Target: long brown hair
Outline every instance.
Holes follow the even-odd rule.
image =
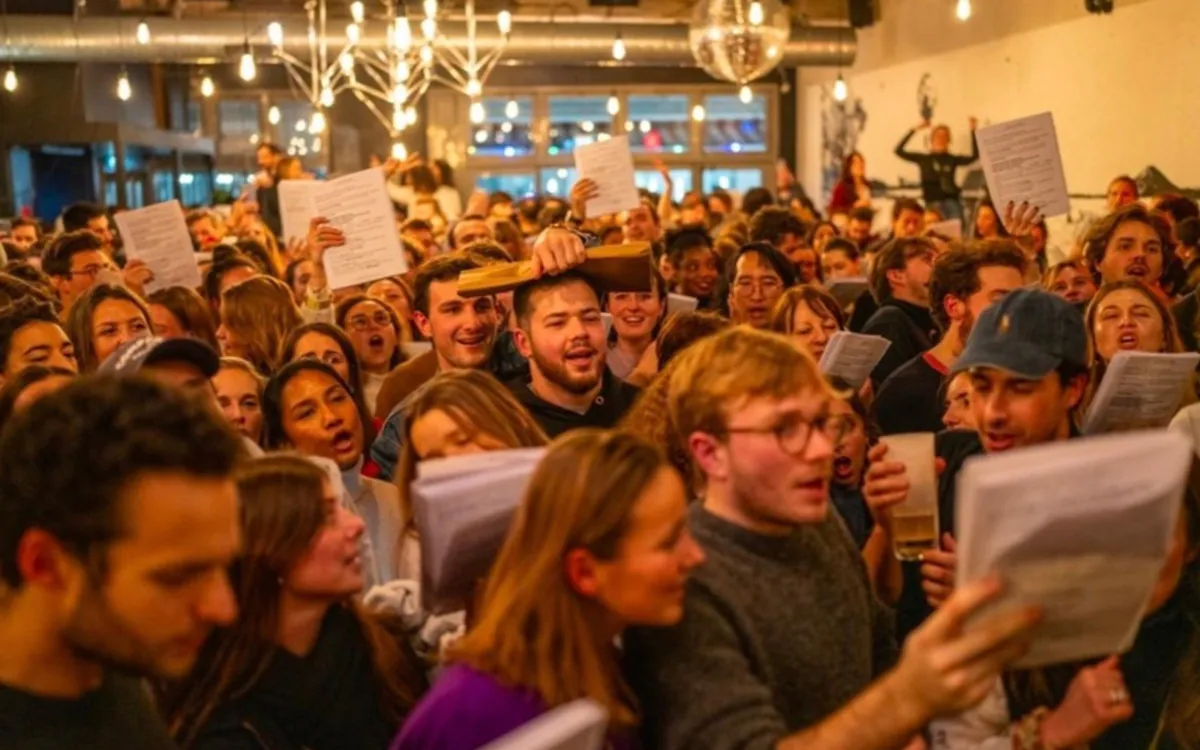
[[[219,351],[211,308],[195,290],[185,287],[173,286],[157,290],[148,297],[148,304],[162,306],[180,321],[185,331],[193,337],[202,340]]]
[[[246,358],[264,375],[270,376],[281,362],[283,343],[291,331],[304,323],[290,290],[282,281],[268,276],[256,276],[228,288],[222,296],[221,313],[222,324],[233,332],[247,346]]]
[[[100,364],[97,358],[93,335],[93,320],[95,312],[101,303],[111,300],[125,301],[135,306],[141,312],[147,327],[147,335],[152,335],[152,325],[150,313],[144,301],[136,294],[124,286],[105,283],[101,283],[92,287],[72,304],[67,321],[66,330],[75,348],[76,356],[81,373],[93,372]]]
[[[440,373],[415,394],[406,408],[403,444],[396,471],[396,486],[399,491],[402,537],[415,533],[409,487],[416,475],[417,456],[412,439],[412,427],[420,418],[433,411],[440,410],[450,417],[464,434],[471,437],[480,432],[496,439],[507,448],[541,447],[549,442],[544,432],[508,389],[503,386],[490,374],[476,370],[451,370]]]
[[[773,331],[785,334],[794,333],[795,311],[802,302],[815,314],[822,319],[832,319],[840,330],[846,329],[846,319],[841,307],[833,296],[816,286],[804,285],[790,288],[778,300],[773,311],[769,327]]]
[[[283,576],[311,547],[325,521],[325,473],[313,463],[295,454],[275,454],[252,461],[238,470],[237,481],[243,546],[230,574],[240,614],[232,626],[215,631],[205,645],[191,675],[165,691],[164,707],[172,733],[182,746],[189,747],[217,708],[252,691],[271,663],[279,623]],[[375,616],[366,613],[352,597],[337,605],[347,608],[357,621],[370,650],[383,715],[398,725],[416,700],[420,677],[398,644]]]
[[[621,677],[610,636],[601,629],[601,604],[580,596],[568,585],[562,562],[569,550],[582,548],[601,559],[613,559],[636,503],[657,472],[667,464],[657,446],[627,433],[586,429],[573,432],[555,442],[537,468],[487,582],[480,617],[473,629],[446,656],[492,676],[504,684],[533,690],[549,709],[586,696],[603,706],[616,726],[636,724],[635,700]]]

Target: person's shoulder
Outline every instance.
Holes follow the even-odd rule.
[[[447,668],[406,721],[392,750],[403,750],[436,747],[448,750],[480,746],[504,735],[545,712],[541,702],[531,691],[505,685],[491,675],[461,663]]]
[[[868,333],[875,329],[892,329],[906,324],[905,314],[898,308],[885,302],[873,313],[864,326],[863,332]]]
[[[886,378],[880,387],[877,397],[877,401],[883,397],[886,392],[892,392],[901,390],[909,383],[920,378],[924,374],[923,369],[927,367],[922,354],[912,358],[901,365]]]
[[[935,438],[935,454],[947,462],[947,472],[956,471],[968,457],[985,452],[977,431],[971,430],[955,429],[939,432]]]

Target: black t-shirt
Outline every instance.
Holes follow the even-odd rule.
[[[535,394],[527,378],[509,381],[506,385],[552,440],[568,430],[587,427],[604,428],[613,428],[633,404],[640,390],[616,377],[606,368],[603,374],[603,384],[600,392],[588,410],[582,414],[545,401]]]
[[[946,372],[939,362],[927,352],[908,361],[889,376],[880,389],[875,404],[877,420],[883,435],[919,432],[938,432],[943,429],[942,418],[943,411],[940,395]]]
[[[136,679],[109,673],[101,687],[76,699],[46,698],[0,684],[0,749],[9,750],[172,750],[178,746],[170,739],[165,725],[154,708],[144,684]]]
[[[863,327],[863,334],[880,336],[888,340],[891,344],[871,374],[871,380],[878,387],[900,366],[932,347],[936,337],[936,328],[929,309],[899,299],[890,299],[882,302],[879,309]]]

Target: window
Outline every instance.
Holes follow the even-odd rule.
[[[612,135],[612,117],[608,111],[608,96],[550,96],[549,101],[548,142],[547,153],[551,156],[572,153],[577,145],[584,145],[594,142],[600,134]]]
[[[693,174],[691,168],[668,169],[672,182],[672,200],[676,202],[682,201],[683,197],[692,190],[693,182]],[[657,170],[640,170],[635,172],[635,183],[638,188],[644,189],[656,194],[661,194],[664,188],[662,177]]]
[[[260,109],[258,100],[246,99],[224,99],[218,103],[218,124],[220,136],[219,148],[222,154],[245,154],[254,152],[259,128]]]
[[[541,170],[540,186],[542,194],[557,196],[565,199],[569,197],[569,192],[577,180],[577,172],[575,168],[559,167],[561,168],[549,168]]]
[[[485,115],[483,123],[471,123],[472,142],[468,147],[469,155],[511,158],[533,154],[532,129],[532,99],[528,97],[489,97],[482,100]]]
[[[476,180],[476,187],[488,193],[505,192],[516,198],[537,193],[537,185],[533,173],[481,173]]]
[[[705,97],[706,120],[703,124],[703,148],[706,153],[748,153],[759,154],[767,152],[767,102],[763,95],[755,94],[749,103],[744,103],[735,95],[711,95]]]
[[[130,209],[142,208],[145,204],[143,179],[140,177],[131,177],[126,179],[126,207]]]
[[[741,193],[763,185],[763,171],[759,168],[749,168],[737,169],[717,168],[704,170],[702,178],[702,185],[704,193],[709,193],[718,188],[729,191]]]
[[[630,136],[630,149],[635,153],[684,153],[689,150],[691,125],[688,95],[653,96],[649,95],[630,95],[628,99],[628,117],[625,127]]]
[[[170,200],[174,197],[172,184],[173,180],[173,174],[168,171],[157,170],[152,172],[153,192],[155,202],[164,202]]]

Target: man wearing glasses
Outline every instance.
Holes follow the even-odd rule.
[[[746,324],[759,329],[768,329],[774,306],[785,290],[798,282],[793,264],[782,253],[766,242],[755,242],[744,246],[729,260],[726,273],[730,284],[728,302],[731,320],[736,324]]]
[[[90,289],[105,272],[117,273],[116,267],[106,251],[106,245],[100,237],[87,229],[62,234],[55,238],[45,250],[42,261],[43,271],[50,277],[63,305],[64,316],[74,301]]]
[[[1018,657],[1037,612],[986,617],[969,637],[962,634],[962,623],[998,593],[996,583],[961,588],[914,636],[899,655],[890,612],[874,597],[860,553],[837,513],[831,513],[829,494],[834,448],[850,426],[845,416],[831,417],[830,408],[835,397],[812,361],[781,336],[737,327],[700,341],[682,354],[667,387],[668,414],[674,431],[690,455],[701,485],[689,515],[690,529],[707,554],[707,564],[693,572],[683,595],[685,616],[679,625],[666,629],[634,628],[624,634],[626,674],[643,714],[644,746],[671,750],[694,747],[865,750],[922,746],[916,736],[932,717],[960,712],[986,694],[1006,664]]]
[[[896,238],[886,243],[879,252],[871,268],[870,279],[871,292],[881,306],[864,325],[862,333],[884,337],[891,343],[870,377],[877,388],[900,366],[932,347],[937,338],[937,328],[931,313],[929,285],[937,250],[930,240],[923,238]]]

